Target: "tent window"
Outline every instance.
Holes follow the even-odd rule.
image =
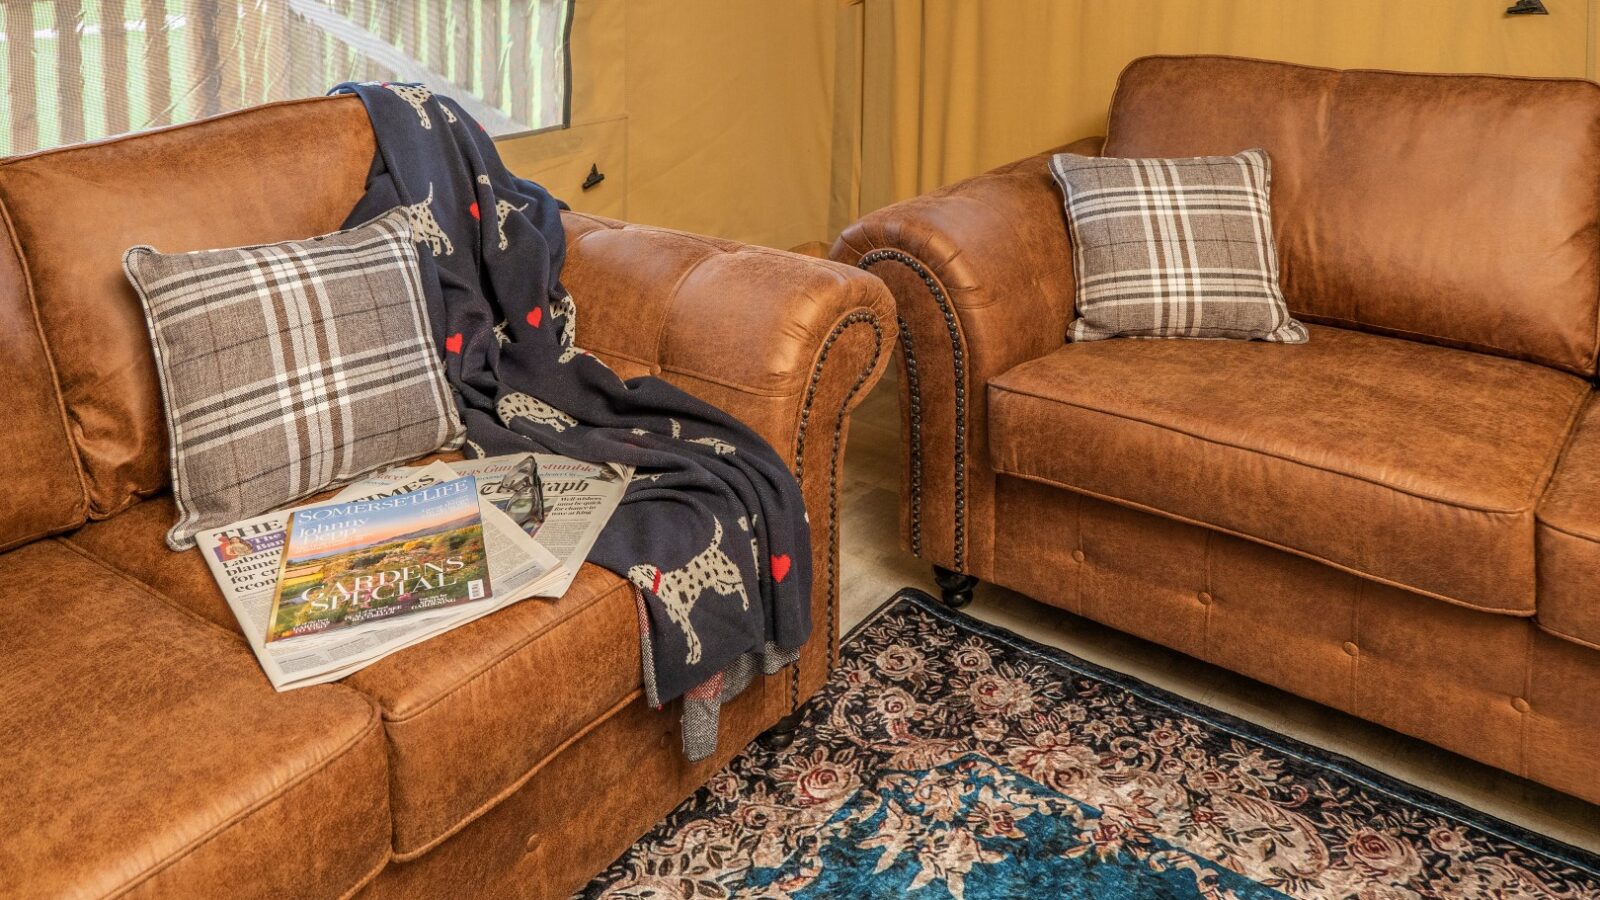
[[[182,122],[273,100],[320,95],[339,81],[419,81],[456,98],[496,136],[567,125],[570,75],[567,42],[572,0],[0,0],[0,88],[0,156]]]

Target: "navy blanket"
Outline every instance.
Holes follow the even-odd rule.
[[[346,83],[333,91],[359,95],[371,120],[379,149],[364,194],[347,223],[360,224],[398,205],[408,210],[419,252],[429,315],[467,429],[469,454],[493,455],[534,450],[637,466],[635,479],[591,554],[591,561],[631,580],[639,599],[646,694],[655,707],[683,696],[683,750],[693,760],[715,750],[717,711],[760,670],[769,674],[795,659],[810,630],[810,536],[799,486],[781,459],[759,436],[734,418],[655,377],[623,379],[572,342],[581,298],[570,297],[558,279],[566,250],[559,202],[537,184],[515,177],[504,167],[489,136],[454,101],[412,84]]]

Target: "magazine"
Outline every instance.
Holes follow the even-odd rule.
[[[202,533],[198,536],[199,549],[272,685],[280,691],[337,680],[399,650],[548,589],[551,583],[568,579],[560,562],[489,502],[479,501],[479,512],[488,564],[488,581],[495,589],[485,602],[474,602],[382,619],[336,631],[271,642],[266,641],[291,510],[271,513]],[[379,494],[392,495],[459,478],[445,463],[435,463],[409,472],[409,479],[390,482],[381,488],[334,498],[347,501]]]
[[[475,477],[469,476],[389,496],[300,508],[290,514],[266,640],[270,642],[347,629],[381,618],[397,619],[406,615],[490,598],[492,591]]]
[[[521,529],[499,508],[482,497],[480,478],[480,506],[486,521],[494,526],[485,531],[486,546],[497,591],[510,591],[517,600],[533,597],[560,597],[570,579],[563,563],[546,548]],[[449,481],[467,474],[456,471],[457,463],[435,462],[419,468],[394,468],[351,485],[333,497],[333,502],[389,496]]]
[[[552,583],[552,593],[539,596],[561,596],[570,584],[620,502],[635,470],[629,465],[588,463],[555,454],[508,454],[449,463],[453,473],[476,476],[480,497],[502,510],[513,500],[513,492],[504,488],[502,483],[530,455],[535,459],[543,496],[543,515],[533,517],[526,532],[561,561],[564,577]],[[392,488],[408,478],[408,470],[396,469],[376,474],[348,490],[368,493]]]

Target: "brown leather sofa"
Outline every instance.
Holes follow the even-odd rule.
[[[1061,197],[1041,154],[868,215],[841,235],[832,255],[886,280],[899,312],[905,459],[901,527],[907,548],[937,566],[952,601],[971,596],[962,575],[986,580],[1592,801],[1600,798],[1600,405],[1593,398],[1600,296],[1600,86],[1582,81],[1329,70],[1234,58],[1160,57],[1135,60],[1119,79],[1105,137],[1081,140],[1067,150],[1125,157],[1212,156],[1263,146],[1273,157],[1273,211],[1285,296],[1312,333],[1301,347],[1242,342],[1118,340],[1064,344],[1075,288]]]
[[[760,680],[725,709],[719,754],[696,765],[682,759],[675,707],[653,712],[641,700],[638,628],[631,592],[621,579],[588,565],[561,601],[528,601],[386,659],[339,683],[275,694],[260,671],[197,553],[168,553],[161,536],[173,517],[157,383],[138,303],[119,270],[122,250],[139,242],[174,251],[304,237],[336,229],[362,191],[375,145],[359,100],[346,97],[274,104],[171,129],[0,161],[0,208],[6,233],[0,257],[0,386],[7,413],[0,434],[0,823],[0,897],[566,897],[733,755],[820,686],[836,657],[837,486],[848,414],[886,367],[893,339],[892,302],[880,281],[842,264],[570,213],[565,281],[584,310],[577,339],[624,375],[657,374],[743,418],[789,458],[802,483],[815,534],[815,634],[796,672]]]

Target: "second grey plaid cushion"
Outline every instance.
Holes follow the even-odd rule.
[[[1233,156],[1171,159],[1125,159],[1056,154],[1050,167],[1063,192],[1073,249],[1077,318],[1070,327],[1069,339],[1080,342],[1120,336],[1252,339],[1298,344],[1309,339],[1308,330],[1291,316],[1279,287],[1278,268],[1270,215],[1270,161],[1264,150],[1250,149]]]
[[[307,240],[240,248],[165,254],[143,245],[129,249],[123,268],[142,300],[153,343],[170,431],[172,483],[179,518],[166,537],[173,550],[193,546],[195,534],[270,510],[384,467],[461,443],[464,432],[427,322],[415,248],[404,209],[398,208],[362,226]]]

